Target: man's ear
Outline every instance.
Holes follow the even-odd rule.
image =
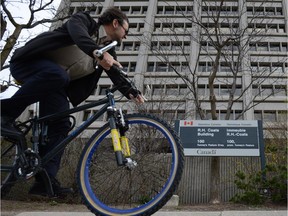
[[[118,25],[118,20],[116,19],[115,18],[112,22],[113,27],[116,28]]]

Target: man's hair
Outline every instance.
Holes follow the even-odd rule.
[[[125,13],[122,12],[119,8],[115,7],[109,7],[109,8],[105,10],[103,14],[98,18],[98,22],[100,25],[104,25],[112,23],[113,20],[116,19],[118,20],[121,25],[122,25],[124,20],[128,23],[129,23],[128,19]]]

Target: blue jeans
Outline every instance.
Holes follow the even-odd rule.
[[[40,106],[39,113],[40,117],[69,109],[69,102],[67,98],[66,89],[69,83],[69,77],[66,71],[56,64],[55,63],[45,59],[37,59],[35,60],[20,62],[12,62],[10,66],[10,70],[13,77],[23,85],[21,87],[11,98],[7,99],[1,100],[1,115],[16,118],[25,110],[27,106],[39,101]],[[48,143],[45,147],[40,145],[40,155],[43,156],[66,137],[70,128],[69,116],[65,118],[48,124]],[[45,168],[49,175],[55,177],[59,169],[62,153],[60,153],[53,158],[45,167]]]

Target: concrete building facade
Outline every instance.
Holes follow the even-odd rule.
[[[179,1],[165,0],[100,0],[96,1],[68,0],[62,0],[59,10],[66,14],[73,14],[79,11],[88,11],[95,19],[108,7],[113,6],[118,7],[127,14],[130,23],[129,36],[117,48],[118,60],[148,100],[145,104],[139,107],[130,103],[124,97],[119,104],[125,112],[148,112],[161,116],[172,123],[177,119],[211,119],[216,116],[220,120],[263,120],[264,128],[266,124],[275,124],[287,121],[287,82],[288,74],[287,51],[287,21],[287,0],[229,0],[225,1],[213,0],[183,0]],[[180,204],[204,203],[209,201],[211,158],[197,157],[187,157],[185,164],[184,177],[179,188]],[[228,201],[237,191],[233,182],[235,174],[235,165],[240,164],[243,169],[248,164],[259,168],[259,158],[234,158],[226,157],[221,159],[221,201]],[[104,72],[96,89],[83,104],[104,97],[105,90],[113,84]],[[98,121],[92,124],[89,131],[84,133],[82,137],[87,138],[104,123],[107,117],[103,115]],[[77,126],[86,120],[97,108],[76,114]],[[216,99],[215,106],[216,113],[211,113],[211,85]],[[213,82],[209,82],[213,72],[217,72]],[[61,24],[56,22],[54,28]]]
[[[144,1],[134,0],[102,0],[98,1],[62,1],[60,9],[64,8],[70,15],[79,11],[88,11],[93,17],[97,18],[106,7],[113,6],[118,7],[128,15],[130,23],[129,35],[117,49],[118,59],[139,88],[149,100],[145,106],[150,111],[163,116],[168,119],[211,119],[211,112],[209,79],[216,61],[219,46],[223,45],[219,62],[216,79],[213,84],[214,92],[217,98],[216,107],[216,114],[218,119],[262,120],[266,122],[276,122],[287,118],[287,2],[283,0],[246,1],[230,0],[221,5],[221,1],[211,0],[180,1],[148,0]],[[98,86],[87,101],[96,100],[102,97],[105,89],[111,85],[111,81],[103,73],[103,77],[99,82]],[[79,122],[85,120],[94,110],[88,110],[76,116]],[[228,101],[232,93],[234,97],[231,113],[227,118]],[[199,105],[204,115],[199,114]],[[102,124],[98,122],[93,127],[97,127]],[[224,44],[227,39],[231,39],[229,43]]]

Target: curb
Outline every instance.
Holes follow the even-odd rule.
[[[280,210],[278,211],[223,211],[207,212],[203,211],[203,212],[175,211],[160,211],[155,213],[154,216],[287,216],[287,210]],[[93,216],[95,215],[89,212],[24,212],[16,215],[17,216]],[[2,215],[5,216],[5,213]]]

